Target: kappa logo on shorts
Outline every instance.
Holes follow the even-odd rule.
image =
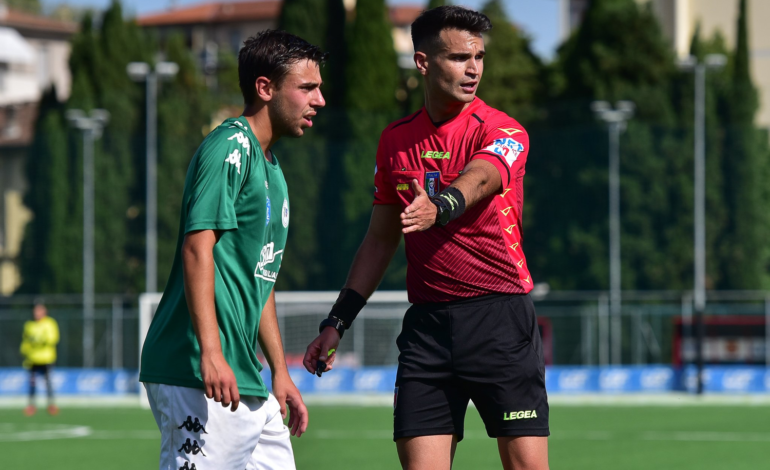
[[[528,410],[526,411],[514,411],[507,413],[504,412],[504,420],[511,420],[528,419],[537,418],[536,410]]]
[[[193,440],[191,444],[189,437],[187,438],[185,443],[178,449],[178,453],[183,451],[188,454],[192,453],[194,455],[201,454],[205,457],[206,455],[201,448],[197,442],[197,440]]]
[[[194,422],[191,416],[188,415],[187,419],[177,428],[182,430],[183,426],[187,431],[194,432],[198,432],[202,430],[203,434],[208,434],[203,426],[200,422],[198,417],[195,417]]]
[[[192,467],[188,466],[188,462],[186,461],[183,466],[178,469],[181,470],[197,470],[196,466],[193,462]]]

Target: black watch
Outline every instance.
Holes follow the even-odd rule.
[[[450,210],[447,208],[442,200],[434,197],[431,201],[437,208],[437,212],[436,217],[435,224],[441,226],[445,226],[449,223],[450,215]]]
[[[319,334],[322,333],[325,328],[330,326],[334,328],[338,333],[341,339],[343,335],[346,328],[343,321],[335,317],[328,317],[321,322],[319,326]]]

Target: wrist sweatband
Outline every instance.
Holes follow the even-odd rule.
[[[462,215],[465,210],[466,206],[465,198],[459,189],[451,186],[436,195],[433,199],[437,200],[450,212],[449,223]]]
[[[343,288],[340,293],[336,302],[329,313],[329,318],[335,318],[341,321],[344,325],[345,329],[349,329],[356,317],[366,304],[366,299],[357,292],[349,288]]]

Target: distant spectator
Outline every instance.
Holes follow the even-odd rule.
[[[25,414],[30,417],[36,413],[35,396],[36,374],[43,374],[46,381],[48,401],[48,412],[52,415],[57,415],[59,411],[58,407],[54,404],[54,397],[51,379],[51,369],[56,360],[56,346],[59,341],[59,330],[57,322],[52,318],[48,316],[47,307],[41,302],[36,302],[33,309],[33,320],[27,321],[24,326],[22,341],[20,351],[24,358],[23,366],[30,370],[29,381],[29,404],[25,409]]]

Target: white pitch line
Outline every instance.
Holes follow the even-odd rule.
[[[26,430],[20,429],[16,429],[13,426],[9,427],[4,423],[0,437],[0,442],[15,442],[28,441],[51,440],[79,438],[88,436],[91,432],[91,428],[87,426],[67,425],[48,425],[47,428],[39,429],[30,429]]]
[[[641,437],[642,440],[664,441],[669,441],[673,440],[678,441],[705,442],[770,442],[770,433],[755,433],[707,431],[685,431],[681,432],[650,432],[644,433]]]

